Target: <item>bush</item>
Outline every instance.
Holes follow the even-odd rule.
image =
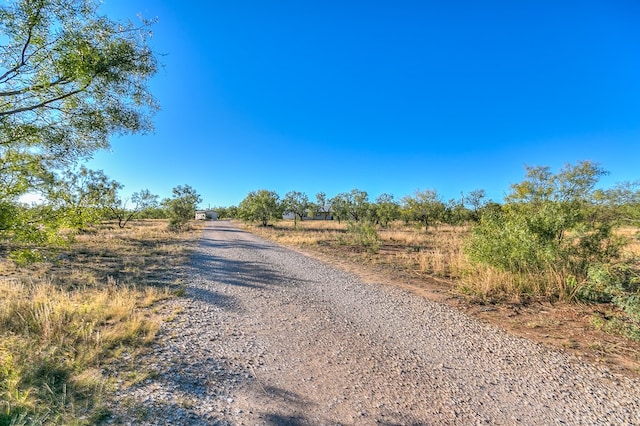
[[[381,240],[374,224],[362,222],[348,222],[348,232],[351,237],[354,244],[362,246],[368,250],[375,253],[378,252],[381,245]]]
[[[611,222],[606,215],[601,215],[593,200],[593,187],[604,172],[591,163],[586,162],[573,166],[566,166],[557,174],[552,174],[548,168],[529,168],[526,181],[512,186],[512,191],[503,207],[484,214],[466,244],[466,251],[472,261],[492,266],[516,275],[526,275],[549,280],[549,285],[541,288],[554,288],[552,293],[560,297],[575,297],[597,288],[598,284],[594,280],[595,268],[600,266],[607,267],[619,259],[622,240],[614,236]]]

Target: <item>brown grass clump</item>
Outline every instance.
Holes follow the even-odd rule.
[[[165,221],[136,222],[123,229],[107,224],[77,238],[70,248],[56,255],[51,261],[22,268],[6,260],[0,262],[0,372],[0,424],[95,424],[105,413],[105,391],[113,385],[103,373],[116,358],[133,361],[146,344],[153,340],[162,319],[150,309],[161,301],[172,296],[173,290],[169,285],[170,267],[186,260],[189,243],[200,234],[197,230],[188,234],[167,233]]]

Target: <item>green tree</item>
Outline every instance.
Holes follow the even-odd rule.
[[[114,21],[98,14],[98,0],[18,0],[1,3],[0,8],[0,161],[0,208],[15,205],[19,196],[30,191],[57,192],[50,187],[56,184],[55,174],[75,166],[76,162],[91,155],[95,150],[108,147],[110,135],[151,130],[151,117],[157,106],[147,87],[148,80],[157,72],[156,58],[148,46],[150,22],[144,21],[139,25]],[[0,229],[26,229],[31,223],[19,223],[25,216],[0,214]],[[43,221],[57,215],[42,215],[38,220],[37,228],[54,226]]]
[[[331,206],[331,210],[338,223],[341,223],[342,220],[347,220],[349,217],[349,204],[348,198],[346,193],[340,193],[333,197],[330,201]]]
[[[369,206],[368,196],[367,192],[356,189],[352,189],[350,192],[337,194],[331,201],[332,210],[338,221],[343,220],[351,220],[358,222],[364,219],[368,216]]]
[[[233,205],[232,206],[226,207],[224,215],[219,218],[237,218],[238,216],[238,207]]]
[[[94,171],[82,166],[77,172],[72,173],[68,172],[62,177],[56,180],[54,184],[48,187],[46,191],[46,199],[63,220],[64,225],[77,230],[86,230],[88,226],[94,225],[107,217],[108,206],[112,206],[116,204],[118,190],[122,188],[121,184],[105,175],[102,170]]]
[[[470,211],[464,206],[463,200],[455,199],[449,199],[445,205],[445,208],[442,215],[442,222],[451,225],[459,225],[466,222],[471,219],[472,215]]]
[[[622,225],[636,225],[640,223],[640,180],[633,182],[622,182],[617,184],[612,188],[603,190],[601,189],[595,191],[594,194],[597,203],[618,223]]]
[[[465,205],[469,206],[468,208],[470,211],[470,216],[471,220],[475,222],[479,222],[481,213],[483,208],[487,205],[488,201],[486,199],[486,192],[482,189],[477,189],[472,191],[467,195],[463,197],[463,201]]]
[[[356,222],[367,218],[369,210],[370,204],[368,198],[368,192],[356,189],[352,189],[346,196],[349,213],[350,217]]]
[[[403,198],[403,208],[405,216],[410,220],[418,222],[428,230],[430,226],[442,220],[445,209],[445,205],[441,200],[439,195],[436,190],[415,191],[414,197],[407,196]]]
[[[0,238],[13,242],[13,247],[9,253],[9,257],[21,264],[43,260],[46,254],[42,247],[50,246],[61,247],[70,242],[69,234],[59,232],[60,228],[64,226],[64,221],[60,214],[49,205],[40,205],[28,206],[18,203],[5,203],[0,206]],[[43,220],[49,224],[45,227],[40,225]]]
[[[400,218],[400,207],[394,199],[394,196],[390,194],[382,194],[376,198],[376,202],[373,206],[373,214],[374,221],[384,227],[388,226],[389,223]]]
[[[145,189],[139,192],[133,193],[131,199],[131,205],[128,199],[123,199],[119,197],[115,197],[113,200],[113,204],[105,206],[111,214],[111,217],[118,220],[118,224],[120,228],[124,228],[131,219],[145,210],[149,211],[157,208],[159,204],[157,195],[152,194],[149,190]]]
[[[320,192],[316,194],[316,203],[312,205],[316,216],[322,216],[326,221],[330,216],[332,210],[331,205],[331,200],[327,198],[325,192]]]
[[[185,227],[190,220],[194,218],[197,205],[202,201],[200,196],[195,189],[188,185],[180,186],[172,188],[173,197],[164,201],[169,217],[169,225],[170,229],[179,231],[185,228]]]
[[[277,193],[273,191],[263,190],[257,190],[249,193],[245,199],[241,201],[238,207],[238,213],[239,217],[246,221],[259,221],[263,226],[267,226],[270,220],[277,220],[282,217],[283,209]]]
[[[289,191],[285,196],[283,200],[283,209],[285,213],[292,213],[294,216],[294,223],[297,227],[297,219],[303,220],[303,218],[308,212],[311,206],[311,205],[306,194],[300,192],[294,191]]]

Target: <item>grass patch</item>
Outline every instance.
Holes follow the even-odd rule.
[[[22,267],[9,260],[0,261],[0,377],[0,425],[37,424],[95,424],[107,415],[105,401],[115,385],[104,373],[117,360],[128,359],[131,365],[142,349],[153,340],[162,320],[155,309],[159,303],[172,296],[176,289],[166,282],[171,267],[187,260],[189,244],[200,234],[197,230],[187,234],[177,234],[166,231],[166,221],[139,221],[124,229],[117,228],[117,224],[105,224],[77,238],[70,248],[57,254],[51,261]],[[132,369],[132,377],[146,377],[147,372]]]

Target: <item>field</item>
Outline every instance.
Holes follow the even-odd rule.
[[[46,253],[48,261],[21,268],[9,261],[0,262],[0,346],[0,424],[94,424],[105,415],[104,396],[118,388],[142,380],[148,372],[142,371],[136,364],[136,357],[154,337],[163,318],[158,309],[162,301],[182,292],[174,270],[186,261],[190,245],[200,236],[199,223],[189,232],[179,234],[167,231],[167,221],[137,221],[122,229],[115,224],[106,224],[77,236],[69,248]],[[109,372],[117,368],[127,379],[118,383],[111,379]]]
[[[190,247],[199,237],[202,223],[194,224],[189,232],[177,233],[167,231],[167,221],[148,221],[133,222],[123,230],[110,222],[78,235],[70,247],[45,253],[46,262],[20,267],[9,261],[0,262],[0,363],[0,424],[94,424],[107,414],[104,402],[108,394],[154,375],[136,364],[137,357],[154,338],[162,321],[170,320],[174,313],[163,308],[163,301],[183,293],[177,270],[187,259]],[[511,332],[608,366],[615,372],[633,377],[640,377],[640,343],[629,339],[615,321],[621,313],[611,305],[577,303],[541,296],[534,297],[522,292],[523,285],[498,272],[474,268],[465,257],[463,247],[469,228],[442,226],[426,231],[398,222],[387,229],[319,221],[306,221],[294,226],[293,222],[282,221],[273,226],[265,227],[242,225],[250,231],[331,263],[371,281],[385,282],[445,303]],[[626,250],[628,256],[640,256],[635,228],[619,231],[631,238]],[[115,380],[112,373],[117,370],[119,379]]]
[[[344,223],[317,221],[304,221],[295,226],[293,221],[281,221],[272,226],[266,227],[243,225],[250,231],[342,267],[365,278],[403,287],[432,299],[440,301],[514,333],[611,367],[611,369],[640,378],[640,344],[635,337],[626,332],[622,311],[609,304],[586,304],[557,297],[553,288],[555,277],[529,277],[523,280],[500,271],[471,265],[463,251],[464,241],[470,231],[468,227],[438,226],[427,231],[398,221],[387,229],[377,229],[366,225],[358,227]],[[636,229],[629,228],[618,231],[630,238],[624,256],[639,258],[640,246]]]

